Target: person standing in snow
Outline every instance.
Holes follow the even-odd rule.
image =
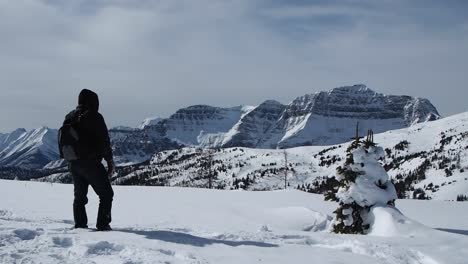
[[[64,124],[72,124],[76,131],[79,137],[79,151],[76,160],[69,161],[69,170],[73,177],[74,187],[74,194],[73,211],[75,224],[75,228],[88,228],[87,221],[88,221],[85,206],[88,202],[87,196],[89,184],[100,198],[96,227],[100,231],[110,231],[111,213],[112,204],[114,193],[110,182],[110,178],[113,174],[115,169],[112,150],[109,137],[108,130],[103,117],[99,112],[99,100],[97,94],[84,88],[80,93],[77,108],[69,113],[65,118]],[[103,158],[107,163],[108,169],[103,166],[102,162]]]

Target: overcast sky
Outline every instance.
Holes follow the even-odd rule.
[[[286,104],[298,96],[339,86],[364,83],[374,90],[388,94],[403,94],[429,98],[444,116],[468,110],[468,1],[411,0],[326,1],[232,0],[52,0],[0,0],[0,132],[7,132],[18,127],[34,128],[42,125],[58,128],[65,114],[76,106],[77,96],[82,87],[94,90],[100,95],[101,109],[109,126],[122,125],[137,125],[144,117],[159,116],[165,117],[182,107],[195,104],[207,104],[219,106],[233,106],[243,104],[258,104],[267,99],[274,99]]]

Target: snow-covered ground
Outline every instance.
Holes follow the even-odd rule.
[[[438,263],[457,264],[468,263],[468,203],[435,201],[397,200],[396,205],[407,218],[394,210],[380,207],[373,210],[374,220],[371,235],[365,236],[330,234],[326,230],[336,204],[323,201],[323,196],[297,191],[249,192],[243,191],[221,191],[198,189],[116,186],[113,219],[114,232],[105,233],[72,229],[72,207],[73,191],[71,185],[30,182],[0,181],[0,263],[236,263],[383,263],[434,264]],[[97,199],[90,189],[88,212],[90,226],[94,224],[97,207]]]

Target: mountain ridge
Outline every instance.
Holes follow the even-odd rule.
[[[0,150],[0,165],[6,167],[20,167],[30,169],[40,168],[51,161],[58,159],[57,136],[58,131],[56,129],[52,129],[45,127],[42,127],[28,131],[21,129],[17,129],[9,135],[10,142]]]
[[[218,148],[237,147],[262,148],[272,149],[314,145],[331,145],[345,142],[355,134],[355,125],[359,121],[360,133],[372,128],[375,133],[412,126],[418,123],[436,120],[440,118],[436,108],[427,99],[405,96],[385,95],[374,91],[363,84],[339,87],[330,90],[300,96],[287,105],[273,100],[267,100],[256,106],[219,107],[206,105],[194,105],[179,109],[168,118],[153,118],[145,119],[139,128],[116,127],[109,130],[116,161],[122,165],[142,162],[149,159],[156,152],[184,147]],[[20,166],[30,168],[40,168],[46,165],[48,169],[52,164],[63,164],[58,161],[58,149],[56,139],[56,129],[45,129],[50,132],[48,137],[24,137],[29,133],[37,133],[38,129],[29,131],[18,129],[8,134],[0,134],[0,166]],[[31,164],[27,164],[26,160],[31,160]],[[44,139],[42,143],[36,141]]]
[[[289,104],[285,105],[273,100],[268,100],[256,106],[242,106],[226,108],[203,105],[195,105],[180,109],[168,118],[159,120],[157,124],[129,133],[127,137],[127,144],[132,142],[131,138],[138,139],[146,138],[150,141],[164,139],[177,145],[210,148],[242,147],[261,148],[287,148],[308,145],[329,145],[345,142],[355,134],[355,124],[359,121],[361,131],[372,129],[377,133],[411,126],[418,123],[440,119],[440,115],[435,107],[427,99],[408,96],[385,95],[374,91],[363,84],[339,87],[323,92],[318,92],[298,97]],[[119,149],[126,149],[119,141]],[[130,157],[136,153],[129,152]],[[151,153],[145,153],[147,158]]]

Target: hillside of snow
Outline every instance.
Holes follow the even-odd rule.
[[[226,189],[271,190],[284,188],[284,178],[287,173],[288,188],[298,188],[306,191],[322,193],[326,190],[329,179],[336,175],[336,168],[344,162],[346,150],[350,143],[324,147],[301,147],[281,150],[234,148],[210,150],[195,148],[188,148],[161,152],[153,156],[149,164],[131,166],[120,168],[113,183],[129,185],[151,185],[207,187],[211,178],[213,188]],[[391,131],[375,135],[375,142],[385,149],[385,158],[382,163],[395,183],[400,198],[455,200],[458,195],[468,195],[468,112],[439,120],[415,125],[409,128]]]
[[[374,219],[372,234],[367,236],[331,234],[327,230],[332,213],[337,204],[323,201],[323,196],[296,191],[253,192],[151,187],[114,187],[115,193],[112,225],[115,231],[105,233],[73,229],[72,210],[73,191],[71,185],[10,181],[0,181],[0,263],[217,263],[309,263],[316,261],[322,263],[443,264],[464,264],[468,258],[468,203],[429,201],[399,200],[395,203],[401,212],[380,207],[372,212]],[[94,226],[98,200],[91,191],[88,207],[89,224]],[[20,198],[21,193],[29,194]]]

